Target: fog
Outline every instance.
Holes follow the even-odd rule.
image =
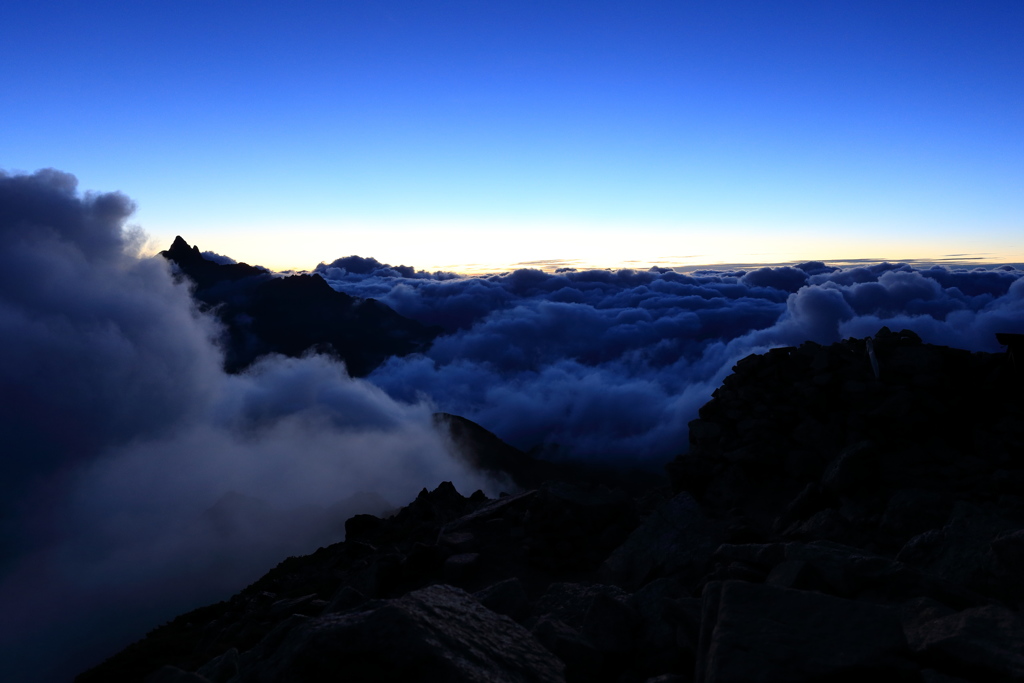
[[[0,639],[4,672],[14,672],[12,680],[63,680],[180,611],[230,595],[290,554],[306,553],[343,538],[343,519],[357,512],[377,512],[409,502],[419,490],[449,479],[467,495],[479,487],[495,494],[494,485],[465,468],[432,424],[433,405],[424,400],[398,402],[370,383],[349,378],[342,363],[316,356],[298,359],[267,357],[239,376],[223,373],[216,320],[195,310],[186,284],[176,282],[165,259],[138,257],[145,236],[125,223],[135,207],[121,194],[79,194],[72,175],[49,170],[26,176],[0,176],[0,354],[3,516]]]

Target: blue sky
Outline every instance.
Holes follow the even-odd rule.
[[[961,253],[1006,262],[1024,258],[1024,2],[594,2],[384,2],[34,2],[7,9],[0,30],[5,59],[0,64],[0,167],[12,173],[52,166],[78,175],[82,190],[121,190],[139,203],[135,219],[163,249],[177,233],[202,247],[275,268],[306,268],[351,253],[424,268],[487,269],[524,261],[554,260],[596,265],[778,262],[814,258],[938,258]]]

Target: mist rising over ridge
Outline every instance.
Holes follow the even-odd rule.
[[[192,284],[192,295],[203,308],[213,314],[224,328],[218,340],[224,352],[224,367],[230,373],[242,372],[263,356],[274,353],[298,358],[313,349],[343,361],[350,376],[358,377],[366,375],[390,356],[408,354],[427,346],[441,329],[426,326],[397,314],[386,306],[372,299],[356,298],[332,289],[316,274],[295,274],[276,277],[266,270],[216,255],[207,256],[178,236],[169,248],[159,254],[172,262],[177,274]]]
[[[741,360],[691,424],[690,449],[667,464],[671,486],[658,479],[630,492],[618,479],[610,488],[552,477],[523,492],[494,500],[478,494],[466,498],[446,482],[385,519],[363,514],[346,522],[347,540],[283,562],[229,599],[179,616],[80,677],[77,683],[153,680],[236,683],[326,680],[611,683],[676,680],[709,683],[764,681],[1020,681],[1024,676],[1021,572],[1024,568],[1024,429],[1016,352],[991,354],[923,344],[914,332],[882,329],[873,337],[779,348]]]
[[[462,463],[433,421],[434,407],[425,401],[397,402],[368,382],[350,378],[343,364],[322,355],[264,356],[242,374],[224,372],[220,321],[197,309],[187,282],[175,279],[165,258],[139,258],[144,236],[125,227],[135,205],[123,194],[78,193],[75,176],[51,169],[28,175],[0,175],[0,435],[5,443],[0,459],[0,614],[0,668],[10,680],[63,680],[183,608],[210,600],[253,578],[283,556],[340,539],[345,517],[373,506],[402,504],[423,487],[451,478],[467,491],[494,486]],[[325,524],[311,536],[311,521]]]

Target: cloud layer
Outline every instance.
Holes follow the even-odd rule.
[[[125,226],[134,206],[121,194],[80,194],[73,176],[49,169],[32,175],[0,175],[0,433],[0,559],[0,668],[18,678],[60,681],[162,620],[194,605],[222,598],[284,557],[339,539],[347,515],[407,503],[421,487],[451,479],[462,492],[493,486],[462,466],[432,425],[431,412],[439,409],[473,419],[512,443],[547,455],[655,467],[686,447],[686,425],[739,358],[775,346],[874,334],[881,326],[913,329],[927,342],[998,352],[994,332],[1024,332],[1024,273],[1011,267],[966,271],[882,263],[841,269],[817,262],[745,271],[520,270],[481,278],[423,272],[352,255],[316,269],[336,290],[379,299],[406,316],[447,330],[425,354],[390,359],[365,381],[349,379],[343,366],[324,357],[264,358],[243,375],[225,375],[215,319],[197,312],[185,284],[176,283],[165,260],[138,257],[144,235]]]
[[[686,425],[739,358],[774,346],[799,344],[810,339],[825,344],[851,336],[871,336],[883,326],[916,331],[926,342],[982,351],[1000,351],[994,332],[1024,332],[1024,273],[1010,266],[987,269],[914,268],[909,265],[886,263],[841,269],[818,262],[745,271],[604,270],[545,272],[527,269],[485,277],[461,278],[384,265],[371,259],[348,257],[315,269],[335,288],[353,295],[377,297],[402,314],[449,330],[423,355],[391,359],[368,378],[397,398],[408,400],[427,394],[443,410],[470,417],[520,448],[538,447],[552,457],[576,457],[656,466],[686,447]]]
[[[242,375],[224,374],[214,319],[197,313],[185,284],[175,283],[164,258],[138,258],[142,236],[125,228],[133,203],[121,194],[78,194],[74,176],[48,169],[29,176],[0,175],[0,435],[4,444],[0,472],[3,530],[0,572],[1,668],[16,680],[63,680],[178,611],[230,594],[289,554],[305,553],[342,538],[345,517],[409,502],[420,488],[451,479],[465,493],[491,486],[456,460],[431,422],[432,406],[423,402],[397,402],[372,384],[348,378],[343,366],[324,357],[266,358]]]

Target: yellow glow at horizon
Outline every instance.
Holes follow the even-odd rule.
[[[485,221],[372,221],[364,219],[317,225],[291,226],[219,226],[182,235],[191,245],[276,271],[312,269],[319,263],[351,255],[374,258],[383,263],[412,266],[420,270],[480,274],[530,266],[549,271],[561,266],[647,269],[652,265],[671,267],[724,264],[753,264],[832,259],[923,260],[944,258],[956,253],[987,257],[988,262],[1018,262],[1024,259],[1024,250],[1008,244],[985,244],[972,234],[925,243],[902,236],[897,229],[880,240],[878,232],[861,233],[847,225],[832,225],[819,228],[750,227],[708,224],[677,226],[662,225],[639,228],[616,225],[576,224],[562,220],[533,221],[526,225],[492,219]],[[167,248],[175,235],[162,230],[152,235],[157,250]]]

